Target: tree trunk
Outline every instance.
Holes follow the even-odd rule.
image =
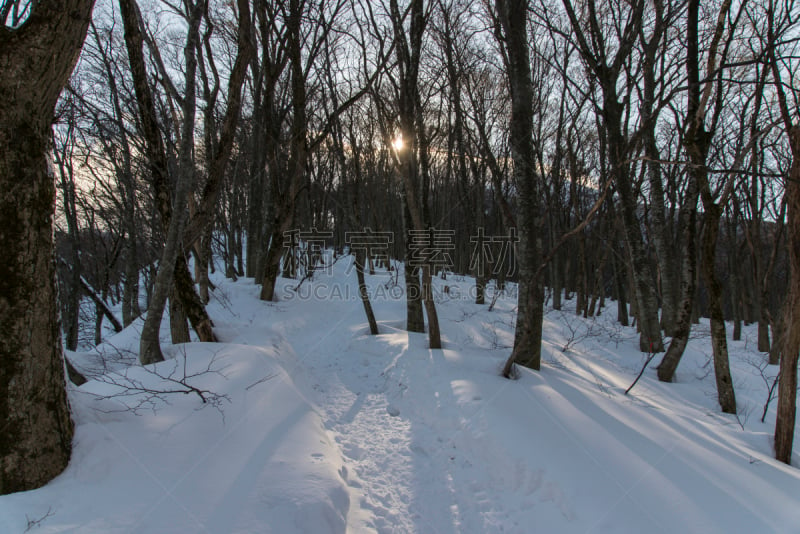
[[[561,254],[557,253],[552,262],[551,263],[551,279],[552,301],[552,306],[554,310],[562,310],[563,283],[562,260]]]
[[[366,250],[362,248],[355,249],[355,262],[359,292],[359,296],[363,306],[368,322],[371,335],[379,335],[378,326],[375,317],[369,298],[368,290],[366,285],[364,271],[364,258],[366,254]]]
[[[401,15],[397,0],[390,0],[390,10],[395,39],[395,51],[398,63],[401,67],[398,98],[399,120],[402,138],[406,146],[396,151],[397,166],[404,192],[404,224],[407,231],[423,232],[428,230],[427,182],[429,178],[426,162],[428,146],[425,131],[418,81],[423,36],[428,20],[423,0],[412,0],[407,11],[410,22],[407,34],[404,25],[405,15]],[[431,266],[426,253],[419,263],[411,258],[420,254],[412,254],[411,237],[407,232],[406,245],[407,330],[412,331],[425,331],[420,304],[423,304],[428,317],[429,348],[440,348],[441,344],[437,313],[433,299],[431,281]],[[418,281],[421,273],[422,284]]]
[[[438,318],[438,314],[435,307],[435,303],[433,297],[431,266],[427,264],[422,267],[422,300],[428,320],[428,328],[429,348],[434,349],[442,349],[440,328]]]
[[[360,199],[360,186],[363,180],[361,165],[361,153],[355,135],[351,135],[350,142],[350,149],[352,156],[353,178],[348,188],[347,184],[342,184],[347,193],[347,199],[350,209],[346,216],[349,223],[358,233],[363,227],[361,218]],[[368,322],[371,335],[379,335],[378,326],[370,300],[364,274],[365,258],[369,258],[369,262],[372,267],[370,243],[366,243],[362,247],[360,243],[353,244],[345,233],[345,238],[354,252],[354,259],[356,270],[359,294]],[[338,119],[334,122],[333,137],[336,149],[335,151],[341,171],[346,175],[347,163],[341,123]],[[333,86],[333,80],[331,76],[329,84]]]
[[[94,345],[96,346],[102,344],[102,332],[103,314],[102,310],[100,306],[96,305],[95,308],[94,336]]]
[[[0,248],[3,252],[0,268],[0,418],[4,425],[0,436],[0,495],[40,487],[62,472],[69,462],[73,430],[65,389],[65,376],[57,314],[52,220],[55,201],[54,181],[47,157],[51,135],[51,124],[57,99],[75,64],[90,20],[92,0],[41,0],[33,5],[29,19],[19,28],[12,31],[0,25],[0,187]]]
[[[291,279],[297,277],[296,266],[296,256],[299,252],[297,243],[292,242],[290,246],[283,249],[282,273],[282,277]]]
[[[577,283],[576,290],[576,303],[575,314],[579,316],[585,313],[587,305],[587,294],[588,288],[586,252],[586,240],[585,235],[582,231],[576,238],[577,244],[576,269],[576,279]],[[579,215],[576,212],[576,219],[579,219]]]
[[[722,302],[722,288],[715,271],[716,249],[723,206],[716,202],[711,191],[706,163],[713,133],[705,130],[706,110],[700,96],[699,49],[698,26],[700,6],[699,0],[689,0],[687,19],[687,70],[688,86],[687,124],[683,144],[691,164],[688,171],[697,183],[704,210],[704,229],[701,241],[701,269],[707,292],[718,399],[722,412],[736,414],[736,402],[730,370]],[[711,44],[709,55],[709,68],[713,68],[717,44]],[[717,43],[721,35],[725,18],[720,15],[715,39]],[[710,94],[712,81],[705,81],[703,94]],[[721,7],[728,10],[731,4],[725,4]]]
[[[793,159],[789,177],[785,182],[785,197],[787,201],[787,232],[790,269],[789,292],[784,308],[784,314],[781,343],[782,348],[775,434],[775,447],[776,459],[787,464],[791,463],[796,414],[798,359],[800,352],[800,126],[794,125],[788,133]]]
[[[208,277],[209,263],[213,273],[212,243],[214,223],[225,173],[233,146],[242,102],[242,89],[251,59],[255,54],[251,39],[251,18],[248,0],[237,0],[238,15],[237,34],[237,54],[231,70],[227,89],[228,105],[224,115],[222,128],[218,139],[214,139],[214,103],[216,102],[218,85],[213,91],[208,91],[208,86],[204,83],[204,94],[208,103],[204,111],[207,178],[195,215],[190,222],[185,243],[190,246],[195,244],[197,251],[197,279],[200,292],[199,296],[201,304],[208,304],[210,282]],[[201,75],[205,76],[204,64],[201,57]]]
[[[157,115],[147,76],[142,47],[143,43],[135,0],[120,0],[121,15],[123,19],[126,45],[131,66],[136,96],[146,140],[146,149],[153,181],[157,205],[165,227],[166,241],[160,259],[152,296],[143,328],[140,344],[140,360],[143,365],[164,360],[160,347],[159,332],[164,310],[173,282],[178,260],[182,253],[182,241],[194,166],[192,156],[194,137],[194,119],[196,111],[195,76],[197,67],[196,46],[199,39],[199,27],[203,12],[203,2],[198,2],[191,6],[184,54],[186,62],[185,80],[186,84],[183,106],[183,120],[179,153],[179,167],[173,195],[170,195],[165,149],[157,123]]]
[[[629,326],[628,306],[625,288],[625,267],[620,248],[616,243],[617,239],[612,239],[613,254],[612,257],[612,264],[614,272],[614,281],[617,297],[617,321],[623,326]]]
[[[123,293],[122,312],[123,310],[123,325],[127,326],[140,316],[141,312],[139,304],[139,273],[137,249],[135,236],[129,235],[127,239],[125,275]]]
[[[783,348],[783,343],[784,327],[783,322],[786,314],[782,309],[778,316],[778,318],[772,322],[770,326],[772,335],[772,343],[770,348],[768,361],[769,365],[778,365],[780,361]]]
[[[246,251],[245,276],[253,278],[257,281],[263,279],[263,273],[259,268],[259,263],[263,269],[263,261],[267,244],[263,243],[268,234],[265,231],[267,216],[265,209],[267,205],[266,154],[264,147],[266,138],[266,119],[268,102],[264,96],[262,81],[264,75],[263,71],[257,74],[258,69],[254,65],[253,70],[254,85],[252,121],[253,129],[248,143],[249,159],[249,180],[247,188]]]
[[[123,112],[120,105],[117,87],[110,66],[108,66],[110,84],[116,117],[120,131],[123,157],[122,168],[118,170],[118,179],[125,199],[123,203],[123,221],[126,230],[125,261],[125,274],[123,292],[122,313],[124,326],[128,326],[141,315],[139,299],[139,274],[140,264],[137,239],[139,231],[136,224],[136,186],[132,169],[131,152],[127,136],[123,126]]]
[[[643,239],[639,217],[639,205],[631,174],[630,151],[631,140],[623,126],[625,107],[624,98],[620,101],[619,89],[621,72],[631,56],[635,39],[641,28],[645,1],[630,2],[629,22],[625,27],[621,42],[613,56],[608,57],[602,28],[596,24],[586,25],[579,20],[571,1],[563,0],[581,54],[594,75],[602,93],[602,128],[604,134],[610,174],[614,181],[621,205],[621,219],[628,250],[633,289],[631,299],[636,308],[636,318],[640,333],[639,348],[641,352],[662,352],[664,348],[658,313],[658,301],[654,286],[655,282],[646,244]]]
[[[680,212],[682,235],[681,266],[681,297],[674,326],[672,339],[665,355],[657,369],[658,380],[665,382],[671,382],[687,345],[691,329],[693,309],[696,290],[696,228],[698,193],[697,184],[690,173],[685,203]]]
[[[527,0],[497,0],[495,7],[505,38],[500,45],[505,47],[508,58],[507,73],[511,95],[510,143],[514,182],[519,191],[519,237],[518,249],[519,281],[518,310],[514,346],[509,362],[513,362],[535,370],[540,369],[544,292],[540,266],[542,261],[541,186],[534,167],[534,154],[532,140],[533,118],[533,84],[531,75],[528,43],[527,12]],[[503,371],[507,378],[510,374],[510,364]]]
[[[621,104],[608,102],[604,109],[604,115],[608,131],[609,159],[622,206],[622,223],[626,239],[634,291],[632,297],[635,301],[637,323],[640,331],[639,350],[643,352],[664,352],[664,347],[658,313],[658,301],[653,285],[655,280],[641,231],[637,211],[638,205],[630,180],[630,174],[620,133]]]
[[[406,290],[406,329],[410,332],[425,332],[425,328],[422,301],[422,289],[420,283],[420,269],[416,266],[411,264],[408,260],[411,256],[407,238],[406,243],[406,260],[404,263],[404,274]]]
[[[474,269],[473,274],[475,278],[475,286],[476,290],[475,299],[475,304],[481,305],[485,304],[485,298],[487,274],[486,270],[487,268],[486,255],[484,252],[484,229],[482,223],[478,227],[477,237],[473,238],[475,241],[475,246],[473,254]]]
[[[63,147],[54,147],[53,154],[58,167],[65,219],[67,223],[67,239],[69,246],[69,265],[66,265],[67,271],[61,279],[62,283],[59,298],[62,304],[62,313],[61,317],[62,325],[65,335],[65,345],[68,350],[73,351],[77,350],[79,329],[79,318],[81,295],[80,285],[81,279],[80,240],[76,207],[76,195],[72,162],[67,160],[71,157],[71,152],[68,147],[73,140],[71,139],[74,126],[71,120]]]
[[[195,278],[198,288],[198,293],[201,303],[206,304],[210,301],[209,286],[210,282],[209,277],[209,271],[211,256],[211,232],[209,232],[196,242],[196,249],[197,253],[195,257]]]
[[[728,413],[736,413],[736,402],[730,370],[727,345],[726,330],[722,305],[722,288],[715,269],[716,248],[722,211],[721,206],[708,200],[709,194],[706,189],[706,194],[702,194],[705,213],[704,230],[701,243],[701,269],[708,298],[708,310],[710,321],[715,373],[719,403],[723,412]],[[704,172],[705,164],[705,156],[702,160],[692,159],[693,164],[697,166],[695,171],[689,172]]]
[[[262,281],[262,288],[260,294],[260,299],[266,301],[271,301],[275,300],[275,287],[280,270],[281,259],[283,252],[283,233],[291,226],[291,221],[285,219],[276,218],[270,240],[266,256],[264,268],[264,273]]]
[[[731,288],[733,319],[733,325],[732,340],[737,341],[741,341],[742,331],[741,302],[739,299],[739,291],[735,288]]]
[[[181,305],[180,299],[176,296],[175,288],[174,286],[169,298],[169,313],[171,341],[173,345],[190,342],[191,340],[187,322],[187,318]]]
[[[287,30],[286,46],[288,57],[290,76],[292,115],[288,164],[284,167],[274,156],[269,163],[274,218],[271,238],[266,258],[260,298],[267,301],[274,300],[275,285],[280,271],[280,261],[284,247],[284,235],[291,227],[294,221],[296,201],[305,175],[308,156],[308,134],[306,81],[304,70],[302,25],[303,27],[304,4],[296,0],[290,0],[286,22]],[[269,144],[274,144],[275,140],[271,140]],[[285,176],[289,179],[281,180]],[[280,190],[285,185],[285,190]]]
[[[70,460],[72,429],[66,397],[60,336],[58,327],[52,233],[54,189],[46,158],[50,116],[38,119],[39,124],[32,124],[25,111],[12,109],[22,105],[9,97],[13,77],[2,77],[0,90],[0,190],[15,193],[0,195],[0,247],[4,252],[0,275],[0,362],[0,419],[4,422],[0,443],[0,495],[39,487],[60,473]]]
[[[264,171],[254,164],[251,168],[255,175],[251,175],[249,184],[247,214],[245,275],[258,280],[263,278],[263,273],[258,271],[259,259],[263,256],[265,232],[264,225],[265,216],[264,211]],[[254,133],[254,146],[259,135]],[[253,121],[257,121],[259,116],[255,115]]]
[[[213,331],[213,323],[194,287],[186,258],[181,251],[176,258],[174,276],[174,293],[179,301],[182,310],[201,342],[214,342],[218,341]]]
[[[603,280],[603,276],[605,265],[607,258],[607,252],[604,250],[601,254],[597,268],[595,270],[592,298],[588,308],[588,316],[591,317],[596,315],[600,316],[600,309],[603,305],[603,299],[605,292]]]
[[[649,231],[657,257],[662,311],[660,326],[666,334],[672,336],[674,332],[678,305],[678,283],[673,251],[671,249],[671,237],[672,221],[667,222],[662,179],[661,158],[656,141],[656,127],[657,117],[655,96],[657,87],[656,65],[667,25],[664,20],[664,4],[660,2],[653,2],[654,18],[652,34],[648,40],[643,33],[640,37],[644,51],[642,62],[642,76],[644,83],[643,97],[641,106],[643,142],[646,158],[647,176],[650,187],[650,201],[649,212],[651,219]]]
[[[764,316],[764,312],[762,310],[758,318],[757,337],[758,341],[757,350],[760,352],[770,352],[771,344],[770,345],[769,327],[769,323]],[[763,303],[762,308],[767,306]],[[766,301],[762,299],[762,303]]]

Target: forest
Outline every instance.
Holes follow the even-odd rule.
[[[546,367],[542,349],[548,310],[566,310],[585,319],[611,315],[616,324],[637,329],[633,343],[661,382],[672,383],[696,326],[706,320],[716,411],[741,416],[728,350],[751,327],[765,365],[773,366],[775,395],[774,458],[792,465],[800,327],[800,5],[793,0],[481,0],[1,0],[0,13],[0,250],[0,408],[5,424],[0,444],[0,494],[41,487],[69,463],[73,429],[61,367],[78,386],[88,379],[68,355],[100,345],[107,333],[140,324],[137,359],[144,366],[165,361],[162,333],[174,343],[222,341],[210,304],[220,280],[253,279],[261,301],[278,303],[287,278],[297,290],[351,255],[362,317],[372,334],[380,333],[368,277],[382,271],[402,289],[403,331],[424,333],[428,349],[447,348],[447,321],[439,322],[442,295],[467,277],[475,283],[457,297],[491,310],[499,298],[514,298],[513,335],[497,373],[511,379]]]

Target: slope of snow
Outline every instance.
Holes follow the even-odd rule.
[[[23,532],[32,520],[34,532],[342,532],[413,533],[550,532],[797,532],[800,524],[800,471],[771,459],[774,401],[762,425],[761,412],[775,369],[765,366],[748,328],[743,342],[729,342],[740,416],[723,415],[717,406],[707,324],[698,326],[674,384],[660,384],[655,377],[656,358],[629,396],[623,394],[644,364],[634,329],[615,326],[611,312],[586,320],[567,310],[547,312],[542,372],[520,371],[520,380],[508,381],[497,374],[513,343],[514,295],[500,297],[493,312],[472,303],[469,279],[435,280],[444,350],[428,350],[426,335],[404,332],[405,303],[385,272],[368,277],[381,334],[369,336],[350,264],[341,261],[295,290],[298,281],[279,280],[276,303],[261,303],[253,281],[215,279],[218,288],[209,307],[221,344],[164,345],[170,360],[145,369],[131,364],[137,347],[136,324],[91,353],[73,353],[69,356],[96,379],[70,393],[77,424],[73,459],[67,471],[43,489],[0,498],[0,532]],[[123,397],[123,386],[137,385],[154,390],[182,389],[182,377],[208,400],[204,404],[197,392],[164,394],[156,398],[140,391]]]
[[[234,285],[244,299],[236,308],[247,309],[250,319],[264,318],[247,325],[259,338],[259,346],[231,343],[209,344],[194,343],[165,350],[173,358],[154,366],[125,369],[120,363],[137,345],[135,336],[125,331],[103,347],[121,374],[106,374],[70,393],[76,427],[72,462],[66,472],[42,489],[0,498],[0,533],[24,532],[30,520],[35,521],[49,514],[34,531],[103,533],[122,532],[305,532],[345,532],[349,496],[339,470],[343,471],[342,455],[324,430],[317,410],[294,385],[277,357],[292,358],[292,348],[269,328],[269,306],[256,301],[253,285]],[[204,392],[205,404],[196,393],[161,394],[161,401],[143,393],[121,397],[122,386],[164,391],[183,389],[166,378],[177,380],[193,375],[185,382]],[[85,369],[98,358],[88,353],[80,361]]]

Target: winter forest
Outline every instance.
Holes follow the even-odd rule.
[[[800,456],[793,450],[800,350],[800,2],[785,0],[0,0],[0,508],[1,532],[243,532],[308,533],[655,532],[796,532],[800,527]]]

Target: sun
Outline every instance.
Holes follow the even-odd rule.
[[[398,135],[392,142],[391,144],[395,151],[400,151],[404,148],[405,144],[402,135]]]

